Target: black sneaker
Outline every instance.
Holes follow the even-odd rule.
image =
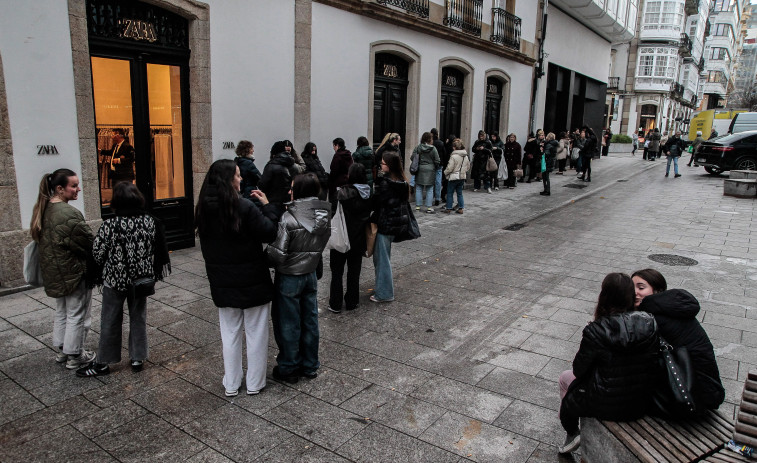
[[[350,311],[358,309],[360,306],[360,304],[356,304],[356,305],[352,307],[348,306],[346,308],[347,311]]]
[[[80,377],[92,377],[108,375],[110,373],[108,364],[89,363],[91,364],[80,368],[76,371],[76,375]]]
[[[131,368],[133,372],[137,372],[142,371],[144,364],[145,363],[141,360],[132,360],[131,363]]]
[[[288,382],[286,383],[294,384],[299,381],[299,377],[296,375],[282,375],[279,371],[279,366],[274,366],[272,373],[273,378],[279,381]]]
[[[299,375],[302,377],[303,377],[310,380],[317,378],[318,374],[317,372],[308,372],[300,371]]]

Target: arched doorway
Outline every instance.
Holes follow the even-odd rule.
[[[398,133],[405,145],[405,136],[407,112],[407,95],[409,62],[398,56],[390,53],[375,53],[373,105],[373,141],[374,149],[378,147],[386,133]],[[399,152],[404,152],[401,147]]]
[[[643,132],[645,134],[656,127],[657,127],[657,105],[653,104],[642,104],[639,116],[639,125],[638,130]]]
[[[451,134],[461,137],[461,125],[463,114],[463,98],[464,92],[465,74],[460,70],[450,66],[442,68],[442,76],[439,112],[439,130],[440,138],[444,140]]]
[[[110,204],[114,184],[119,181],[133,181],[145,197],[147,209],[162,221],[166,229],[166,237],[172,248],[194,246],[193,219],[192,159],[189,105],[189,21],[174,13],[146,3],[115,0],[87,0],[90,61],[94,109],[97,167],[99,179],[101,214],[104,219],[113,215]],[[130,149],[126,145],[133,146],[133,157]]]

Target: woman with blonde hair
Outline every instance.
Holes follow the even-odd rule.
[[[34,207],[30,229],[32,237],[39,245],[39,260],[45,293],[56,300],[56,308],[54,317],[53,346],[57,349],[56,362],[65,363],[66,368],[73,370],[90,363],[95,359],[96,354],[83,348],[91,323],[91,285],[87,278],[92,270],[92,248],[94,237],[81,212],[67,203],[77,199],[80,188],[78,175],[68,169],[59,169],[50,174],[45,174],[41,179],[37,201]]]
[[[458,138],[452,141],[453,150],[450,156],[450,159],[444,171],[444,175],[448,180],[448,184],[446,202],[446,208],[442,211],[449,214],[453,209],[453,194],[457,194],[457,213],[464,214],[464,209],[463,188],[470,166],[470,162],[461,140]]]

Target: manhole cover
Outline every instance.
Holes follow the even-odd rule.
[[[690,266],[697,265],[699,262],[693,259],[677,255],[669,254],[653,254],[648,256],[649,259],[656,262],[671,266]]]
[[[578,189],[582,189],[587,187],[587,185],[583,184],[570,183],[562,186],[565,186],[563,187]]]
[[[521,229],[525,227],[526,225],[527,224],[515,223],[503,228],[503,230],[512,231],[516,231]]]

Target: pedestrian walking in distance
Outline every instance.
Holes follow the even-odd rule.
[[[677,130],[674,135],[669,138],[664,146],[664,150],[666,154],[667,161],[665,177],[669,177],[670,165],[672,161],[674,165],[674,177],[676,178],[680,177],[678,166],[678,161],[682,154],[684,149],[684,143],[681,137],[681,131]]]
[[[546,137],[543,154],[544,158],[544,169],[542,172],[542,180],[544,189],[539,195],[547,196],[551,195],[550,173],[553,171],[556,157],[557,150],[559,149],[559,144],[555,137],[554,133],[550,132]]]
[[[64,363],[67,369],[77,369],[92,362],[96,356],[94,352],[83,349],[91,324],[91,290],[95,273],[92,255],[93,234],[80,211],[67,203],[77,199],[81,190],[78,176],[70,169],[59,169],[43,176],[40,182],[37,201],[34,207],[30,228],[31,236],[38,244],[39,260],[45,294],[55,299],[56,304],[52,342],[57,351],[55,362]]]

